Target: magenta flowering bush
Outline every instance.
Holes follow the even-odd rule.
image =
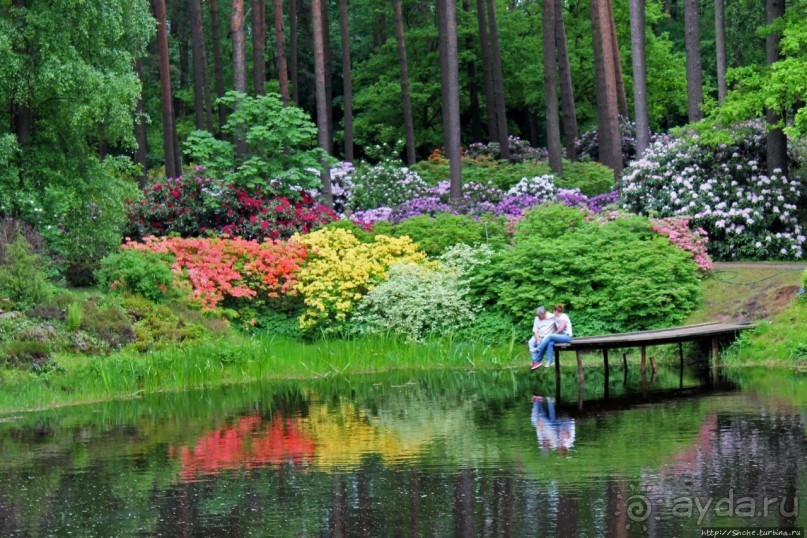
[[[805,198],[805,187],[800,179],[787,177],[777,171],[769,176],[765,170],[765,128],[759,121],[738,126],[732,133],[733,142],[729,144],[709,145],[693,134],[677,138],[664,137],[655,141],[642,158],[633,162],[623,175],[622,204],[627,210],[659,217],[688,216],[692,227],[705,229],[709,237],[709,252],[718,259],[800,259],[804,256],[805,236],[797,217],[797,208]]]
[[[690,218],[686,217],[671,217],[662,219],[650,219],[652,229],[657,233],[665,235],[670,239],[671,243],[684,250],[691,253],[700,270],[705,274],[711,273],[713,269],[713,263],[707,251],[708,243],[708,237],[706,232],[702,228],[690,229]]]
[[[314,228],[336,219],[335,213],[318,202],[306,192],[300,192],[296,199],[264,193],[261,188],[241,188],[200,175],[198,169],[197,174],[182,176],[151,184],[145,187],[142,200],[128,202],[129,220],[127,235],[132,238],[143,238],[151,235],[162,236],[174,234],[184,237],[198,237],[208,233],[227,234],[248,239],[285,239],[299,232],[306,233]]]

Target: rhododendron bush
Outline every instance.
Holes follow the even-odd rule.
[[[207,233],[223,233],[248,239],[286,239],[299,232],[305,233],[336,218],[335,213],[315,200],[309,193],[301,191],[294,198],[272,195],[260,188],[241,188],[204,176],[200,168],[197,173],[155,183],[146,187],[142,200],[129,203],[129,236],[139,238],[154,235],[178,234],[185,237],[201,236]]]
[[[765,130],[761,124],[755,122],[733,131],[733,143],[713,145],[702,142],[695,134],[673,139],[663,138],[655,141],[640,160],[634,161],[624,173],[622,194],[624,207],[630,211],[662,217],[691,216],[690,226],[703,228],[709,234],[709,252],[721,259],[800,259],[804,256],[805,236],[797,218],[797,209],[805,194],[804,184],[799,178],[789,178],[778,172],[768,175],[765,169]]]
[[[308,263],[300,272],[295,288],[303,295],[306,309],[300,320],[303,328],[321,327],[329,330],[337,327],[348,318],[355,306],[365,294],[386,279],[389,267],[397,262],[426,263],[426,257],[408,237],[397,238],[380,235],[375,236],[374,241],[362,244],[357,237],[347,230],[338,228],[327,228],[302,236],[297,236],[293,239],[309,249]]]
[[[172,267],[178,286],[188,290],[188,298],[199,303],[203,308],[210,309],[225,303],[235,304],[241,299],[256,301],[275,299],[284,294],[295,294],[296,277],[307,255],[307,246],[296,242],[268,241],[260,243],[253,240],[218,238],[165,238],[147,237],[144,243],[126,242],[122,248],[173,255]]]

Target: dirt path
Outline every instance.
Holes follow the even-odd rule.
[[[717,269],[746,268],[768,269],[793,270],[795,271],[807,269],[807,263],[800,262],[788,263],[749,262],[715,262],[713,266]]]

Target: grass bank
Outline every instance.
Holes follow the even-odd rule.
[[[125,350],[103,358],[64,354],[56,359],[61,368],[38,374],[17,370],[3,370],[0,394],[0,411],[30,410],[120,398],[130,398],[146,393],[177,391],[270,379],[313,378],[370,373],[399,369],[415,370],[454,369],[492,369],[521,365],[527,352],[519,342],[511,341],[499,346],[487,346],[475,343],[446,340],[408,344],[397,339],[380,336],[351,340],[326,340],[308,343],[282,338],[233,334],[227,337],[206,339],[184,348],[172,348],[145,354]]]

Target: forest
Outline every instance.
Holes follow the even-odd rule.
[[[545,0],[541,1],[319,0],[110,0],[103,2],[0,0],[0,341],[8,367],[49,371],[115,353],[133,360],[140,353],[208,346],[219,338],[246,349],[242,336],[300,339],[390,337],[414,343],[444,338],[510,346],[527,331],[535,304],[565,303],[582,335],[645,329],[680,324],[698,306],[714,260],[802,260],[805,249],[807,141],[807,0]],[[235,359],[222,351],[221,368]]]

